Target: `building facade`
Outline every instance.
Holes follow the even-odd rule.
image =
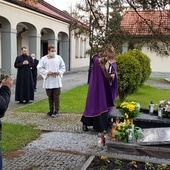
[[[151,45],[148,42],[151,40],[155,41],[162,50],[166,49],[166,45],[169,44],[170,32],[170,10],[166,10],[158,11],[160,10],[146,11],[137,11],[131,10],[133,11],[126,11],[123,16],[121,24],[121,26],[127,33],[130,37],[130,42],[126,41],[123,45],[123,49],[122,52],[126,52],[129,48],[130,46],[135,48],[135,42],[141,39],[142,38],[146,40],[144,41],[143,39],[143,42],[141,46],[141,51],[147,55],[150,58],[151,62],[151,66],[152,72],[170,72],[170,68],[169,66],[170,60],[170,56],[168,55],[161,55],[150,48]],[[159,37],[166,37],[165,40],[166,42],[164,43],[157,38]],[[170,52],[168,48],[167,48],[166,52],[170,54]]]
[[[53,44],[56,46],[57,52],[62,57],[65,62],[67,71],[76,68],[80,68],[85,67],[89,65],[89,56],[85,54],[89,47],[89,39],[87,35],[75,36],[75,30],[70,29],[71,22],[75,19],[44,1],[28,0],[12,1],[6,0],[2,0],[0,3],[0,63],[0,67],[2,71],[12,75],[14,78],[16,75],[16,70],[14,67],[14,63],[16,56],[20,55],[21,47],[28,47],[28,54],[35,53],[37,59],[39,59],[43,56],[47,54],[48,50],[48,45]]]

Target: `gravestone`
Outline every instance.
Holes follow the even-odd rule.
[[[161,128],[152,128],[144,129],[143,135],[140,135],[137,141],[138,144],[141,145],[165,145],[170,144],[170,127],[163,127]]]
[[[140,127],[144,130],[143,133],[144,136],[140,135],[138,139],[132,143],[126,143],[122,141],[118,141],[112,140],[110,136],[107,138],[107,142],[108,152],[119,154],[132,155],[146,157],[147,155],[147,159],[150,158],[156,158],[165,159],[169,164],[170,152],[170,118],[165,118],[159,119],[157,115],[158,114],[150,115],[148,109],[142,109],[142,114],[138,117],[134,119],[134,124],[139,127]],[[119,109],[114,108],[110,114],[109,115],[109,121],[111,125],[113,121],[115,121],[118,116],[123,122],[123,117]]]
[[[170,118],[165,118],[159,119],[157,115],[158,115],[157,111],[154,111],[154,114],[152,115],[149,114],[149,110],[147,109],[141,109],[142,114],[135,118],[134,119],[134,124],[139,127],[142,128],[151,128],[166,127],[170,127]],[[111,113],[109,113],[108,118],[109,123],[115,121],[117,117],[122,120],[123,120],[123,118],[122,114],[121,114],[119,109],[115,108],[114,107]]]
[[[140,135],[137,141],[137,144],[142,145],[170,145],[170,118],[165,118],[159,119],[158,116],[154,115],[150,115],[148,109],[142,109],[142,114],[136,118],[134,120],[134,124],[139,127],[143,129],[143,135]],[[109,120],[114,119],[115,122],[116,117],[118,117],[123,120],[123,116],[121,114],[119,109],[114,108],[110,114],[109,115]]]
[[[164,78],[164,80],[168,81],[169,82],[170,82],[170,78]]]

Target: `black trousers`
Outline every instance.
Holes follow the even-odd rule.
[[[34,89],[36,89],[37,83],[37,75],[33,75],[34,87]]]
[[[52,89],[46,89],[46,95],[47,93],[49,103],[49,107],[50,111],[54,112],[52,111],[54,111],[54,108],[57,113],[59,110],[60,105],[60,101],[59,97],[61,92],[61,88],[54,88]]]
[[[81,119],[81,122],[86,125],[89,126],[93,126],[93,129],[98,132],[100,132],[107,131],[108,129],[108,112],[104,112],[106,113],[103,113],[100,115],[93,117],[86,117],[83,115]]]

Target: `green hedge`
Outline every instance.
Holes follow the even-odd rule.
[[[143,85],[145,81],[147,81],[151,73],[150,58],[146,55],[140,51],[138,50],[130,50],[128,51],[129,55],[134,56],[140,63],[140,65],[142,69],[142,78],[140,84],[141,87]]]
[[[150,60],[145,54],[138,50],[130,50],[122,54],[115,56],[115,58],[117,62],[117,68],[119,85],[118,90],[119,99],[122,101],[125,100],[128,95],[136,93],[138,90],[139,86],[142,86],[145,81],[149,78],[151,71],[150,64]]]

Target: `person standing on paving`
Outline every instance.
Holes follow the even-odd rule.
[[[56,54],[55,46],[53,45],[49,45],[48,48],[48,54],[44,56],[40,59],[39,63],[37,66],[38,73],[43,77],[43,89],[44,87],[46,89],[46,93],[48,97],[49,105],[49,112],[47,113],[47,117],[48,116],[56,117],[58,114],[60,103],[59,97],[61,92],[62,83],[62,79],[63,75],[66,70],[65,68],[65,64],[61,56],[57,55]]]
[[[34,86],[34,92],[36,92],[36,91],[37,87],[36,89],[37,83],[37,67],[39,60],[38,61],[35,57],[35,54],[33,53],[32,52],[31,56],[33,60],[34,65],[33,66],[31,69],[33,78]]]
[[[104,51],[100,56],[98,55],[94,55],[92,61],[92,70],[90,78],[88,91],[85,108],[82,116],[81,121],[83,124],[83,129],[84,131],[88,131],[88,126],[93,126],[94,131],[100,132],[107,131],[108,127],[108,115],[114,105],[118,90],[118,84],[117,69],[116,62],[114,58],[115,53],[114,48],[112,45],[108,44],[104,49]]]
[[[16,57],[15,64],[14,62],[14,67],[17,68],[17,77],[16,82],[15,97],[15,101],[19,101],[19,103],[23,103],[24,100],[27,104],[30,100],[34,100],[34,87],[32,73],[30,68],[32,68],[34,64],[32,59],[30,55],[29,57],[27,54],[27,49],[26,47],[22,47],[21,50],[21,55]]]
[[[13,84],[13,80],[10,76],[9,78],[3,79],[1,83],[0,94],[0,118],[4,117],[6,111],[8,107],[8,105],[10,101],[11,92],[10,88],[11,88]],[[0,147],[0,170],[2,170],[2,152]],[[2,125],[0,120],[0,140],[2,137]]]

